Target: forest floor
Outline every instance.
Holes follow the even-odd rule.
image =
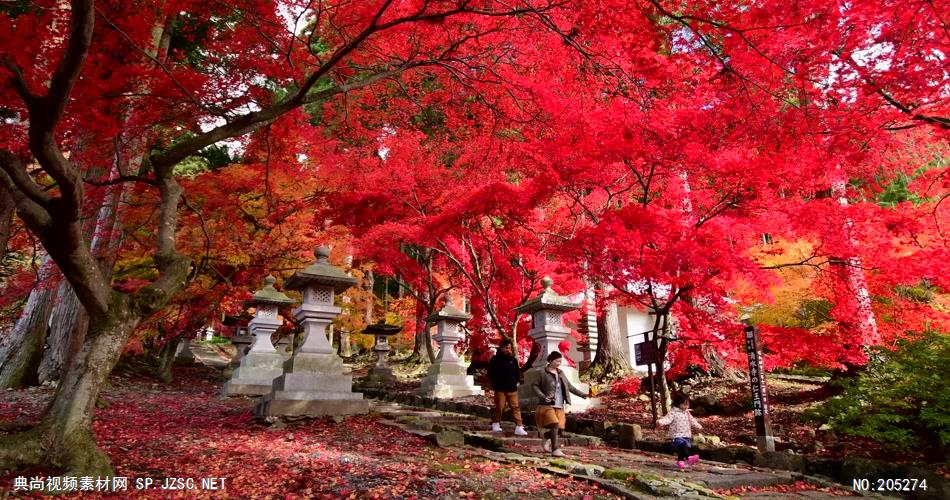
[[[819,379],[809,380],[774,376],[767,379],[771,427],[777,450],[792,450],[798,454],[834,458],[859,457],[895,463],[920,465],[937,471],[940,475],[950,478],[950,467],[944,463],[928,463],[921,454],[912,450],[897,454],[880,443],[869,439],[849,436],[822,429],[821,423],[804,418],[806,411],[817,406],[834,395],[827,382]],[[722,379],[706,377],[689,381],[688,391],[691,395],[693,413],[704,428],[699,434],[718,437],[722,444],[755,446],[755,426],[751,408],[751,391],[747,383],[734,383]],[[654,428],[650,401],[645,384],[638,396],[612,395],[606,385],[599,389],[600,406],[578,415],[588,419],[639,424],[645,439],[664,441],[668,438],[664,427]],[[418,365],[403,366],[397,363],[393,366],[402,380],[395,389],[410,392],[417,386]],[[492,406],[491,393],[485,395],[463,398],[470,402]],[[703,407],[704,399],[715,404]],[[656,409],[662,417],[662,410]]]
[[[394,425],[382,405],[366,416],[331,419],[305,419],[272,423],[262,422],[252,417],[253,398],[222,399],[219,394],[226,353],[202,348],[205,365],[175,366],[173,383],[163,383],[122,366],[114,372],[97,405],[94,428],[99,443],[112,459],[117,476],[129,479],[124,496],[147,498],[552,498],[614,498],[618,492],[575,474],[552,471],[537,462],[551,459],[538,451],[539,444],[514,442],[505,455],[496,456],[486,450],[469,446],[437,447],[420,435]],[[759,480],[772,474],[767,469],[710,463],[686,474],[675,470],[668,456],[593,446],[568,449],[569,455],[590,464],[639,463],[638,467],[685,481],[690,474],[720,480],[727,475]],[[44,386],[0,393],[0,434],[34,424],[56,387]],[[843,488],[811,483],[787,482],[766,487],[719,488],[710,496],[797,497],[825,498],[852,493]],[[648,437],[652,435],[648,401],[604,395],[602,408],[588,413],[587,418],[640,423]],[[700,418],[707,430],[727,442],[743,442],[743,435],[751,434],[751,416],[742,414],[729,416],[713,415]],[[785,422],[782,412],[794,402],[807,406],[812,384],[776,383],[772,401],[783,401],[775,418],[782,437],[800,430]],[[23,489],[23,482],[63,474],[59,469],[0,471],[0,499],[11,493],[15,496],[43,496]],[[726,389],[713,386],[726,402],[743,396],[740,388]],[[224,489],[203,490],[202,479],[224,478]],[[81,497],[115,496],[114,491],[80,491]],[[829,439],[828,453],[845,453]],[[414,384],[406,380],[393,390],[409,390]]]
[[[779,450],[791,449],[798,453],[840,458],[847,456],[890,460],[893,454],[872,441],[837,435],[833,432],[819,430],[821,423],[804,419],[804,413],[832,395],[822,383],[791,381],[774,378],[767,380],[771,428]],[[691,388],[699,394],[715,394],[716,409],[706,410],[701,401],[693,401],[693,413],[704,428],[700,433],[705,436],[717,436],[725,444],[755,445],[754,418],[751,409],[751,392],[747,384],[734,384],[719,380],[708,380]],[[629,397],[606,394],[602,398],[602,407],[589,411],[586,417],[601,420],[631,422],[641,425],[646,438],[665,439],[665,428],[653,428],[651,404],[648,397]],[[921,457],[907,456],[909,460],[921,460]]]
[[[249,398],[221,399],[220,371],[204,367],[175,367],[175,379],[169,385],[135,375],[117,373],[103,392],[93,425],[98,441],[112,459],[117,476],[128,477],[128,490],[123,496],[141,497],[286,498],[450,498],[486,497],[501,498],[612,498],[611,494],[591,483],[539,472],[535,468],[489,460],[472,449],[435,447],[419,437],[380,423],[379,414],[341,419],[308,419],[272,425],[257,422],[250,413],[255,401]],[[9,428],[33,423],[54,391],[53,387],[36,387],[23,390],[0,392],[0,425]],[[58,470],[0,471],[0,498],[13,491],[16,477],[50,477],[63,472]],[[201,478],[224,478],[224,491],[201,491]],[[179,490],[161,489],[166,480],[179,479],[171,484],[195,489]],[[81,492],[85,498],[112,495],[94,492]],[[147,479],[154,480],[150,489],[136,488]]]

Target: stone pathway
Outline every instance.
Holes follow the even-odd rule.
[[[835,498],[850,493],[844,486],[817,478],[791,472],[765,469],[742,464],[735,465],[703,461],[685,470],[678,470],[672,456],[640,451],[605,447],[597,437],[564,433],[565,458],[556,458],[541,450],[542,440],[538,431],[528,424],[529,437],[513,436],[513,422],[502,422],[503,433],[490,433],[490,420],[472,415],[411,407],[398,404],[374,401],[370,410],[381,415],[383,423],[422,437],[439,446],[471,445],[481,455],[491,460],[529,466],[550,474],[568,476],[597,483],[609,491],[627,498],[644,499],[664,497],[689,498],[722,498],[713,491],[741,487],[772,487],[806,481],[821,487],[837,487],[837,495],[822,491],[779,492],[775,491],[742,494],[741,498],[796,498],[819,499]],[[212,345],[191,345],[198,361],[216,368],[227,366],[226,356]],[[876,498],[881,496],[864,494]]]
[[[553,474],[569,475],[598,483],[613,492],[629,498],[675,497],[680,498],[719,498],[713,490],[747,487],[771,487],[805,481],[820,487],[835,487],[837,495],[822,491],[744,493],[741,498],[798,498],[821,499],[847,495],[850,491],[832,482],[787,471],[777,471],[740,464],[734,465],[703,461],[685,470],[678,470],[672,456],[646,452],[605,447],[596,438],[565,433],[565,458],[556,458],[541,450],[542,441],[538,432],[529,426],[529,437],[513,436],[513,422],[503,422],[504,433],[490,433],[490,420],[469,415],[415,408],[389,403],[375,403],[372,409],[383,417],[383,422],[425,438],[441,446],[468,445],[483,448],[482,455],[495,460],[528,465]]]
[[[220,348],[212,344],[198,343],[190,343],[190,348],[197,361],[213,368],[221,370],[227,367],[230,362],[230,357]]]

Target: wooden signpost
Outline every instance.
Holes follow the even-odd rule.
[[[775,445],[770,426],[767,391],[763,359],[759,333],[758,329],[750,325],[744,328],[749,367],[748,371],[752,394],[753,413],[755,422],[757,446],[760,452],[775,451]]]

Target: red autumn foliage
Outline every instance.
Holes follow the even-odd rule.
[[[618,379],[611,383],[610,388],[610,393],[617,396],[636,397],[640,391],[642,381],[641,377],[633,376]]]

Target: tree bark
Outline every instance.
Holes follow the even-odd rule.
[[[431,333],[432,323],[426,321],[423,332],[423,341],[428,359],[430,364],[435,364],[436,358],[435,353],[433,347],[433,341]]]
[[[373,315],[375,302],[374,289],[375,278],[373,273],[370,269],[366,274],[365,288],[368,292],[368,298],[364,310],[364,321],[367,326],[371,325],[373,321]]]
[[[13,217],[15,210],[15,203],[11,194],[4,188],[0,185],[0,261],[2,261],[6,253],[7,248],[7,244],[11,235]]]
[[[97,321],[92,321],[85,342],[65,371],[56,392],[39,425],[24,433],[0,437],[0,468],[16,468],[43,463],[66,469],[65,476],[112,476],[113,472],[109,459],[98,447],[92,432],[91,423],[99,391],[118,360],[127,338],[142,319],[130,306],[130,297],[114,292],[109,314]]]
[[[158,353],[157,358],[156,376],[164,382],[169,383],[173,380],[172,370],[178,351],[178,347],[181,341],[181,336],[167,341],[161,348]]]
[[[431,324],[424,319],[432,313],[428,312],[435,307],[430,308],[417,300],[416,313],[416,323],[417,327],[414,338],[414,345],[413,350],[407,361],[418,364],[423,364],[427,362],[431,364],[435,363],[435,354],[432,346],[431,331],[430,333]]]
[[[857,303],[857,322],[860,329],[862,345],[867,346],[881,345],[882,341],[872,306],[872,303],[860,257],[851,254],[845,261],[847,265],[845,272],[847,281]],[[847,178],[838,164],[833,171],[832,193],[837,199],[838,204],[843,207],[847,207],[849,203],[846,193]],[[856,240],[853,228],[854,224],[852,218],[845,218],[842,224],[848,243],[855,244]]]
[[[0,347],[0,388],[22,388],[37,384],[37,371],[43,355],[43,348],[47,338],[48,326],[57,287],[58,271],[53,260],[47,257],[39,271],[39,284],[32,290],[17,322]]]
[[[352,352],[350,340],[350,334],[348,330],[341,328],[339,338],[339,343],[338,354],[340,357],[347,358],[352,356]]]
[[[47,341],[49,347],[45,352],[39,368],[38,379],[40,383],[59,379],[62,368],[81,346],[88,329],[89,318],[71,286],[65,280],[60,285],[53,314],[49,337]],[[97,260],[101,274],[111,282],[116,255],[122,239],[121,223],[119,205],[127,202],[131,194],[131,184],[110,186],[96,211],[97,217],[89,224],[84,225],[84,231],[91,242],[90,248]],[[115,164],[111,175],[118,175],[121,169]],[[95,210],[95,205],[87,209]]]
[[[728,365],[726,361],[712,345],[705,345],[702,349],[702,354],[707,366],[707,370],[709,374],[726,379],[732,382],[741,382],[742,378],[739,374],[739,370]]]
[[[598,313],[597,324],[598,333],[597,353],[587,372],[591,380],[602,380],[622,377],[630,372],[630,364],[625,349],[626,339],[621,333],[619,321],[619,312],[617,302],[610,300],[601,308],[603,312]],[[604,300],[602,292],[597,300]],[[603,292],[603,286],[598,286],[599,291]]]
[[[60,379],[62,368],[81,346],[88,328],[88,317],[68,282],[61,282],[58,287],[56,303],[50,321],[49,335],[47,339],[48,348],[44,352],[42,360],[39,365],[38,376],[39,383]]]
[[[655,378],[657,391],[659,395],[663,415],[667,414],[670,410],[671,406],[671,396],[666,375],[665,362],[669,346],[669,342],[672,337],[669,321],[669,312],[658,312],[655,318],[654,329],[654,339],[659,332],[657,343],[657,355],[659,362],[655,364],[656,368]]]

